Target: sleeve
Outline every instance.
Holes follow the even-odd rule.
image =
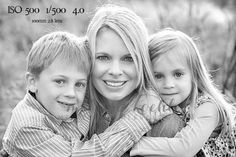
[[[195,118],[189,121],[189,122],[174,138],[156,137],[143,137],[134,147],[131,151],[131,156],[137,155],[141,155],[149,157],[153,156],[157,157],[163,157],[161,156],[170,157],[186,157],[193,156],[201,149],[204,144],[208,139],[213,131],[217,126],[219,122],[219,113],[216,105],[210,102],[206,102],[198,107],[195,114]]]
[[[134,111],[132,111],[108,128],[104,133],[97,135],[96,134],[89,140],[84,142],[78,139],[74,139],[70,141],[66,140],[60,135],[55,134],[53,131],[48,128],[30,127],[25,127],[20,130],[14,142],[16,148],[17,156],[44,156],[51,157],[58,156],[56,157],[77,156],[89,157],[93,156],[95,157],[116,156],[120,156],[133,146],[143,135],[151,129],[151,127],[143,116]]]

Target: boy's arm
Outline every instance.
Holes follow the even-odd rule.
[[[56,157],[77,156],[89,157],[94,156],[120,156],[133,146],[133,144],[139,140],[144,134],[150,130],[150,126],[144,117],[138,113],[133,110],[111,126],[103,133],[98,135],[94,135],[89,141],[83,142],[79,139],[71,139],[71,141],[66,140],[64,137],[53,132],[50,128],[34,127],[25,127],[21,128],[16,137],[14,142],[15,152],[18,156],[44,156],[51,157],[58,156]]]
[[[109,127],[102,133],[98,135],[94,134],[90,140],[85,142],[86,143],[79,143],[78,147],[82,148],[79,150],[75,150],[74,152],[74,156],[89,156],[87,157],[94,156],[108,157],[113,156],[121,156],[135,144],[133,143],[137,143],[144,134],[148,132],[151,128],[146,119],[136,111],[132,111],[114,123]]]

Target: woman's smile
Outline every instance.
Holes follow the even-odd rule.
[[[138,79],[137,72],[133,59],[129,51],[121,38],[117,33],[112,30],[108,29],[104,30],[102,29],[98,34],[97,38],[95,59],[95,63],[93,68],[92,77],[93,84],[98,91],[102,95],[106,98],[110,100],[121,100],[131,93],[137,86]]]
[[[105,81],[104,79],[105,84],[110,87],[122,87],[124,85],[126,85],[124,84],[128,81]]]

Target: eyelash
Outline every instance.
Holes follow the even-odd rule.
[[[75,84],[76,89],[77,88],[86,88],[87,84],[88,83],[78,82]],[[64,80],[63,80],[59,79],[61,80],[56,80],[54,81],[58,84],[56,85],[63,86],[63,83],[64,85],[66,81]]]
[[[109,60],[109,57],[107,56],[97,56],[96,59],[101,60]]]
[[[180,72],[176,72],[175,74],[174,72],[174,77],[179,78],[184,75],[184,74]],[[161,74],[155,74],[155,78],[158,79],[160,79],[164,76]]]
[[[177,72],[173,75],[178,78],[184,75],[182,74],[184,73],[179,72]],[[181,76],[176,76],[179,75]]]
[[[155,77],[157,79],[161,79],[163,76],[160,74],[156,74]]]
[[[102,61],[106,61],[110,59],[108,56],[98,56],[95,58]],[[127,62],[133,62],[133,58],[129,56],[127,56],[123,58],[122,61]]]
[[[65,81],[60,79],[59,80],[55,80],[55,82],[59,85],[61,85],[65,83]]]
[[[123,61],[128,62],[133,62],[133,58],[131,56],[127,56],[123,58]]]
[[[78,84],[77,82],[75,86],[78,88],[86,88],[87,84],[85,83],[78,82]]]

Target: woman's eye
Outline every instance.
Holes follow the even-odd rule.
[[[108,60],[109,60],[109,57],[107,56],[97,56],[96,58],[99,60],[105,60],[103,61]]]
[[[176,72],[175,75],[175,77],[179,78],[180,77],[184,74],[180,72]]]
[[[128,57],[124,57],[123,61],[129,62],[133,62],[133,58],[130,56],[126,56]]]

